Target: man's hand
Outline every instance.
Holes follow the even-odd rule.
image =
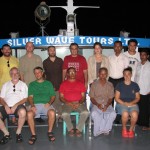
[[[7,113],[8,114],[12,114],[12,112],[10,108],[9,108],[7,104],[6,106],[4,106]]]
[[[13,105],[15,106],[11,107],[11,111],[13,115],[17,107],[17,105]]]
[[[48,103],[47,102],[44,106],[46,109],[50,107],[50,104]]]

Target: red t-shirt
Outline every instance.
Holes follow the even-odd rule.
[[[74,67],[76,70],[76,80],[77,80],[85,84],[85,80],[83,70],[87,70],[87,62],[85,58],[86,57],[80,56],[82,55],[77,55],[77,57],[73,57],[70,55],[66,56],[65,56],[63,65],[63,69],[67,69],[71,67]]]
[[[80,101],[82,97],[81,94],[81,93],[86,92],[86,89],[83,83],[79,82],[80,81],[71,82],[67,80],[66,80],[62,82],[60,86],[59,92],[63,94],[65,99],[69,102],[71,102]]]

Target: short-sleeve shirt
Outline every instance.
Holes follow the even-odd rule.
[[[82,97],[81,93],[83,93],[87,90],[86,89],[83,83],[79,82],[80,81],[71,82],[67,80],[65,80],[60,86],[59,92],[63,94],[65,99],[69,102],[73,102],[80,101]]]
[[[9,107],[11,107],[15,105],[17,103],[25,98],[29,97],[28,96],[28,88],[26,84],[26,83],[23,82],[19,80],[17,84],[16,83],[14,87],[14,84],[10,81],[9,81],[3,84],[0,95],[0,97],[2,97]]]
[[[33,98],[34,104],[45,104],[49,102],[52,96],[55,96],[55,92],[52,84],[50,81],[44,80],[44,81],[40,83],[36,81],[34,81],[29,84],[28,95],[29,96],[31,96],[32,94]]]
[[[24,79],[26,84],[29,85],[29,83],[36,80],[35,76],[33,72],[33,69],[38,66],[43,67],[42,59],[39,55],[33,54],[31,58],[28,58],[28,56],[26,54],[20,58],[19,61],[19,67],[20,73],[24,75]]]
[[[130,85],[126,85],[123,80],[122,82],[118,83],[115,89],[115,90],[120,92],[120,99],[124,101],[125,102],[130,102],[134,100],[136,96],[136,93],[140,91],[140,89],[137,83],[133,82],[132,81]]]
[[[19,63],[19,62],[17,58],[13,56],[10,57],[9,62],[9,68],[8,66],[8,62],[7,64],[8,60],[3,56],[1,57],[0,58],[0,91],[1,89],[3,84],[8,81],[12,79],[11,78],[9,72],[12,67],[17,67],[18,69]]]
[[[60,58],[56,56],[56,58],[54,62],[50,60],[50,59],[49,57],[43,61],[43,67],[45,72],[46,78],[46,80],[50,81],[53,85],[56,91],[58,91],[61,83],[62,81],[62,72],[63,60]]]
[[[77,80],[85,84],[85,80],[83,71],[86,70],[87,70],[87,62],[85,58],[86,57],[80,56],[82,55],[77,55],[77,57],[73,57],[70,55],[68,56],[67,56],[64,58],[63,69],[67,69],[71,67],[74,67],[76,70],[76,80]]]

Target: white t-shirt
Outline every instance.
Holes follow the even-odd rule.
[[[124,53],[129,59],[129,65],[132,69],[132,76],[131,80],[134,81],[135,73],[137,66],[137,64],[141,61],[140,58],[140,54],[141,53],[137,52],[133,55],[132,54],[131,56],[128,51],[124,52]]]
[[[28,97],[28,88],[26,84],[26,83],[23,82],[19,80],[17,84],[15,85],[10,81],[7,82],[3,84],[0,95],[0,97],[4,99],[8,106],[11,107],[13,106],[18,102]]]

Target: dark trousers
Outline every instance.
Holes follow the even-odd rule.
[[[139,110],[139,114],[137,124],[141,126],[149,127],[150,112],[150,94],[148,95],[140,95],[140,101],[138,102]]]
[[[115,93],[115,88],[119,82],[123,81],[125,79],[123,77],[118,79],[114,79],[110,77],[109,77],[108,81],[112,83],[114,87],[114,91]],[[120,124],[121,122],[121,115],[117,113],[116,119],[115,119],[114,123],[116,124]],[[112,105],[114,108],[114,99],[113,97]],[[116,111],[117,111],[117,110],[116,109]]]
[[[116,85],[120,82],[124,80],[124,78],[114,79],[110,77],[109,77],[108,81],[112,83],[114,87],[115,90]],[[112,102],[112,106],[114,106],[114,99]]]

